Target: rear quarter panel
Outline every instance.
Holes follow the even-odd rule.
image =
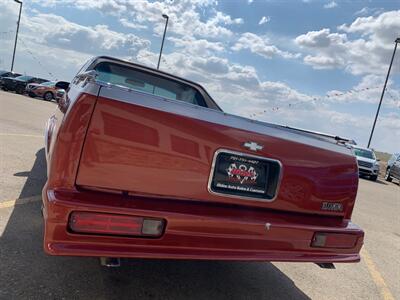
[[[82,82],[71,86],[70,89],[63,99],[59,101],[57,109],[55,113],[50,119],[46,129],[49,140],[47,157],[48,163],[48,180],[47,182],[48,188],[54,188],[75,189],[75,180],[88,125],[90,121],[96,101],[99,87],[91,84],[84,89],[82,87]]]

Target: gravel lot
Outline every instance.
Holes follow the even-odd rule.
[[[358,264],[336,264],[336,270],[324,270],[313,264],[287,263],[211,262],[122,260],[122,267],[115,269],[105,269],[99,266],[97,258],[53,257],[44,254],[42,248],[42,221],[40,211],[40,193],[46,177],[43,131],[45,122],[56,108],[56,104],[0,91],[0,299],[189,299],[378,299],[400,299],[400,188],[398,183],[386,183],[381,179],[377,182],[360,179],[358,199],[352,219],[366,231],[366,243],[362,252],[362,262]]]

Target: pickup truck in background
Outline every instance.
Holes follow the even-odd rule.
[[[105,258],[112,266],[119,257],[142,258],[314,262],[323,267],[332,267],[334,262],[358,262],[365,232],[351,222],[358,186],[358,170],[356,158],[341,139],[286,127],[252,120],[224,113],[205,90],[200,85],[161,71],[109,57],[96,57],[87,62],[72,81],[68,89],[59,100],[57,112],[49,120],[46,126],[46,155],[48,163],[48,179],[43,190],[43,214],[45,223],[44,250],[51,255],[93,256]]]
[[[380,165],[379,160],[376,156],[375,152],[371,149],[363,147],[352,145],[353,152],[357,159],[358,166],[359,170],[359,175],[362,176],[368,176],[370,180],[375,181],[377,180],[380,170]]]

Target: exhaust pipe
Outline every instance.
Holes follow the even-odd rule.
[[[327,269],[336,269],[333,263],[316,263],[320,268]]]
[[[100,257],[100,265],[104,267],[109,267],[114,268],[119,267],[121,266],[120,259],[121,258],[105,257]]]

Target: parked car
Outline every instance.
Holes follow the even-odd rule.
[[[37,83],[31,83],[27,84],[27,85],[25,89],[25,94],[26,92],[29,96],[29,91],[35,87],[39,86],[41,84]]]
[[[396,153],[392,155],[388,162],[385,174],[385,180],[391,182],[393,178],[400,180],[400,153]]]
[[[45,133],[45,151],[48,164],[48,178],[43,190],[44,250],[51,255],[88,256],[102,257],[102,263],[116,266],[120,257],[142,258],[314,262],[323,267],[333,267],[333,262],[359,262],[364,232],[350,221],[357,193],[358,177],[357,161],[343,139],[252,120],[224,113],[202,86],[188,80],[154,69],[109,57],[98,57],[87,62],[71,83],[68,90],[58,103],[58,112],[48,120]]]
[[[2,70],[0,70],[0,78],[3,77],[14,77],[21,76],[21,74],[8,71]]]
[[[16,93],[23,94],[25,91],[27,84],[32,83],[39,83],[47,82],[48,80],[40,78],[24,75],[23,76],[19,76],[15,78],[9,77],[7,77],[3,78],[3,89],[7,91],[15,91]]]
[[[27,94],[31,97],[40,97],[47,101],[51,101],[52,99],[56,99],[57,90],[61,88],[66,90],[67,88],[68,90],[69,83],[64,81],[60,81],[56,82],[52,81],[51,82],[47,82],[40,84],[28,84],[26,88],[26,90]]]
[[[379,161],[376,156],[373,150],[372,149],[356,146],[352,146],[353,151],[355,155],[357,158],[358,167],[360,176],[369,176],[370,180],[376,181],[379,174],[380,166]]]
[[[20,76],[21,76],[21,74],[15,73],[8,71],[0,70],[0,88],[2,89],[3,82],[3,78],[7,77],[11,77],[14,78]]]

